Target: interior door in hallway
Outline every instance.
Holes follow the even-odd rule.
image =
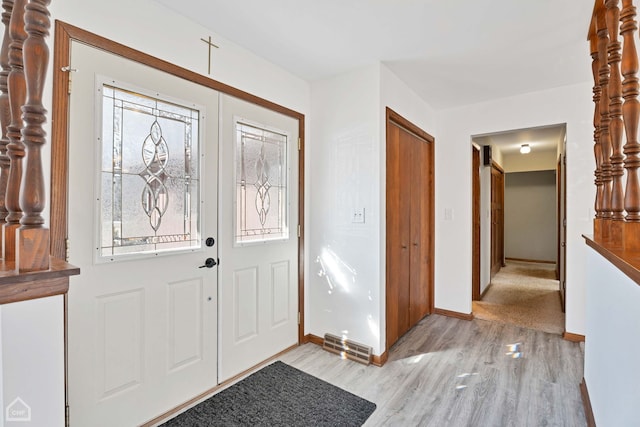
[[[431,313],[433,309],[433,168],[433,149],[434,141],[432,137],[396,114],[388,111],[387,130],[387,197],[386,239],[387,260],[386,267],[386,343],[388,349],[405,333],[426,315]]]
[[[219,377],[220,383],[298,343],[298,148],[298,120],[228,95],[221,95],[220,168],[220,250],[224,257],[220,259],[219,276]]]
[[[72,48],[69,141],[69,261],[81,268],[82,274],[71,281],[68,308],[68,384],[71,426],[115,426],[138,425],[186,401],[216,385],[217,351],[216,346],[217,268],[201,268],[206,258],[217,259],[217,246],[203,245],[204,237],[217,237],[217,168],[218,96],[217,92],[132,61],[73,41]]]
[[[492,162],[491,173],[491,276],[493,277],[504,265],[504,172],[496,163]]]

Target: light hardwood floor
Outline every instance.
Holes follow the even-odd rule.
[[[303,345],[279,357],[282,361],[377,404],[377,408],[364,426],[475,426],[586,426],[579,387],[583,374],[583,356],[579,344],[566,341],[556,335],[501,323],[481,320],[465,321],[431,314],[404,336],[391,350],[389,360],[383,367],[367,366],[347,360],[343,360],[313,344]]]

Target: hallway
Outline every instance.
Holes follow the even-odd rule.
[[[555,264],[537,263],[507,260],[506,265],[493,278],[490,286],[481,301],[473,301],[473,313],[476,318],[507,323],[527,328],[557,334],[564,333],[565,316],[562,311],[557,279],[555,281]]]

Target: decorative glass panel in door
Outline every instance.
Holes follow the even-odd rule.
[[[288,186],[287,165],[287,151],[288,137],[286,133],[268,129],[263,126],[236,119],[235,124],[235,173],[236,191],[235,240],[236,244],[288,239],[289,231],[287,220]]]
[[[103,83],[102,88],[102,145],[100,207],[100,239],[99,258],[108,259],[126,254],[152,254],[162,251],[200,248],[199,220],[199,167],[198,160],[199,110],[194,108]]]

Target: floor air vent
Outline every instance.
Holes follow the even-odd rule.
[[[368,365],[371,361],[372,348],[359,343],[330,334],[325,334],[324,339],[323,348],[327,351],[341,355],[343,358],[347,358]]]

